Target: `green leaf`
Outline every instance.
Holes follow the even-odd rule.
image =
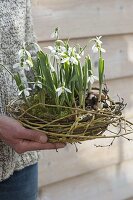
[[[99,82],[101,86],[103,82],[104,70],[104,60],[101,56],[99,59]]]
[[[51,88],[52,93],[50,94],[53,96],[55,96],[56,90],[55,92],[55,87],[54,82],[52,78],[51,70],[47,55],[46,55],[41,51],[38,52],[38,57],[40,61],[40,68],[42,72],[42,74],[45,78],[46,82],[45,82],[47,86]]]

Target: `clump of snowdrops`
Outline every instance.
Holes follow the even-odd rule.
[[[84,52],[87,48],[86,46],[82,48],[79,45],[71,47],[68,40],[64,41],[59,39],[58,29],[55,29],[55,31],[52,35],[55,39],[54,46],[45,47],[43,51],[38,44],[25,44],[18,54],[19,58],[19,62],[14,65],[14,73],[9,72],[15,81],[18,88],[18,98],[11,102],[8,106],[9,113],[16,119],[20,121],[25,127],[36,130],[39,130],[47,134],[50,142],[65,142],[72,143],[99,138],[108,138],[125,137],[132,132],[132,123],[126,120],[122,115],[122,110],[124,109],[125,105],[122,100],[116,103],[109,96],[107,88],[104,83],[104,63],[103,54],[105,51],[102,46],[101,36],[92,39],[88,44],[92,44],[92,51],[98,54],[98,76],[95,75],[93,68],[92,61],[89,55],[84,58],[84,62],[81,62],[81,57],[84,57]],[[109,130],[109,126],[119,127],[119,131],[117,133]],[[95,79],[99,85],[96,89],[93,86]],[[103,133],[108,129],[108,135]],[[29,49],[34,49],[34,54]],[[124,129],[124,133],[120,131]]]

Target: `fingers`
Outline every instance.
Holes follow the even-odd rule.
[[[64,148],[65,146],[65,144],[61,143],[48,143],[42,144],[42,143],[27,141],[28,140],[24,140],[20,141],[17,145],[16,144],[14,148],[16,152],[20,154],[28,151],[41,150],[46,150],[55,149]]]
[[[45,134],[40,131],[36,131],[24,128],[21,130],[20,137],[18,138],[22,139],[29,140],[41,143],[46,143],[48,139],[46,135],[47,134]]]

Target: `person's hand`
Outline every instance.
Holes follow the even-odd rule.
[[[45,134],[40,132],[41,131],[36,131],[24,128],[19,122],[9,117],[3,116],[1,116],[0,119],[0,139],[10,146],[18,153],[23,153],[27,151],[41,150],[54,149],[62,148],[66,145],[62,143],[53,143],[55,144],[49,143],[47,141],[48,139],[46,135]]]

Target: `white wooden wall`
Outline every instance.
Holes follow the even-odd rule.
[[[88,39],[97,35],[103,35],[104,48],[108,51],[105,55],[106,71],[106,77],[111,96],[117,99],[117,94],[125,99],[128,104],[125,113],[127,117],[133,120],[133,21],[133,0],[49,0],[32,0],[33,6],[33,19],[35,27],[35,31],[41,46],[44,47],[52,43],[50,36],[55,27],[60,27],[60,34],[62,39],[71,38],[72,44],[78,43],[84,46]],[[40,197],[41,200],[127,200],[132,199],[133,195],[133,142],[129,142],[125,140],[120,139],[115,141],[113,146],[109,148],[98,148],[94,147],[94,144],[103,144],[108,141],[102,140],[85,142],[81,145],[78,146],[80,152],[76,153],[74,146],[68,145],[65,149],[61,150],[57,153],[54,151],[44,151],[40,163],[39,175]],[[94,58],[94,65],[95,63],[95,56]]]

